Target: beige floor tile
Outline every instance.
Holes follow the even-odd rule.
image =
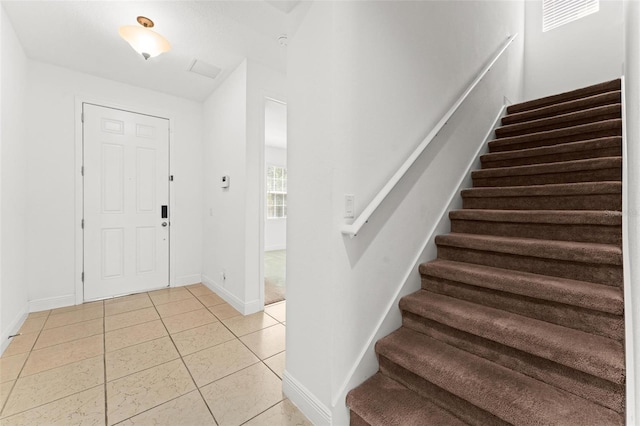
[[[117,303],[111,303],[105,306],[105,316],[110,316],[154,306],[150,299],[147,297],[145,298],[136,298],[127,300]]]
[[[216,322],[191,329],[172,335],[174,342],[180,353],[184,356],[219,344],[234,339],[234,337],[221,322]]]
[[[264,359],[264,363],[277,375],[282,379],[284,374],[285,366],[286,353],[284,351],[280,353],[268,358]]]
[[[262,363],[258,363],[206,386],[201,389],[203,395],[219,425],[223,426],[230,425],[239,425],[283,400],[281,380]]]
[[[193,298],[194,297],[186,288],[182,287],[174,287],[155,291],[148,293],[155,305],[159,305],[177,301],[187,299]]]
[[[18,333],[26,333],[39,332],[43,327],[47,319],[46,315],[41,317],[31,318],[27,318],[21,327]]]
[[[95,305],[90,308],[75,310],[67,312],[55,314],[50,314],[45,324],[44,329],[48,329],[72,324],[99,318],[103,318],[103,308],[101,304],[99,305]]]
[[[113,352],[109,352],[105,355],[106,367],[106,379],[108,382],[161,364],[179,358],[178,352],[169,337],[162,337],[162,338],[132,346],[127,347]]]
[[[157,320],[135,325],[130,327],[118,329],[105,334],[105,344],[106,352],[112,351],[162,337],[168,335],[168,334],[161,320]]]
[[[21,377],[32,375],[47,370],[55,368],[100,355],[104,352],[103,335],[95,335],[89,337],[37,350],[32,351],[21,373]]]
[[[269,315],[275,319],[280,322],[286,322],[286,300],[285,302],[281,302],[266,306],[264,311]]]
[[[195,284],[187,286],[186,287],[194,296],[198,296],[202,295],[211,294],[213,293],[207,286],[201,283],[197,284]]]
[[[105,318],[105,330],[110,331],[160,319],[160,318],[155,308],[151,307],[106,317]]]
[[[273,426],[277,425],[284,426],[311,426],[313,425],[300,411],[296,406],[287,399],[261,414],[257,416],[245,424],[245,426]]]
[[[49,310],[46,310],[42,311],[32,312],[28,314],[28,318],[33,318],[44,317],[48,316],[51,311]]]
[[[169,332],[173,334],[192,328],[218,321],[218,319],[210,312],[205,308],[192,311],[162,319]]]
[[[43,330],[40,334],[33,349],[35,350],[44,348],[50,346],[67,342],[103,333],[103,318],[99,318],[94,320],[85,321],[66,326]]]
[[[6,401],[7,398],[15,382],[16,381],[7,381],[9,382],[1,383],[0,386],[0,411]]]
[[[206,405],[198,391],[192,391],[192,392],[172,400],[122,422],[117,426],[129,426],[138,425],[145,426],[149,425],[160,426],[173,426],[177,425],[186,426],[215,425],[214,420]]]
[[[207,307],[219,305],[225,303],[227,303],[221,297],[213,293],[209,294],[206,294],[197,296],[201,303],[205,305]]]
[[[183,359],[197,384],[200,387],[233,373],[258,362],[258,358],[241,343],[236,339],[224,343],[192,354],[184,357]]]
[[[50,315],[56,315],[58,314],[71,312],[90,309],[96,309],[103,306],[103,301],[95,301],[93,302],[89,302],[78,305],[74,305],[61,308],[54,309],[50,311]]]
[[[4,357],[0,358],[0,383],[15,380],[18,376],[28,356],[28,353],[22,353],[24,354],[13,355],[15,356]]]
[[[3,424],[14,426],[49,425],[51,426],[56,425],[64,426],[71,425],[104,425],[105,417],[104,386],[101,385],[87,390],[32,409],[10,417],[3,420]]]
[[[285,327],[280,324],[275,325],[241,337],[240,340],[253,352],[261,359],[265,359],[285,350]]]
[[[114,424],[129,418],[177,397],[185,394],[195,389],[195,385],[181,360],[175,360],[119,379],[107,384],[107,396],[108,418],[109,424]]]
[[[161,317],[164,318],[200,309],[204,308],[203,307],[202,303],[192,296],[191,298],[155,306]]]
[[[226,319],[222,321],[235,335],[239,337],[271,326],[277,324],[278,322],[263,312],[259,312],[254,314]]]
[[[151,300],[146,292],[142,293],[139,293],[122,296],[104,300],[104,304],[106,308],[107,305],[125,302],[135,300],[144,299]]]
[[[222,320],[242,315],[242,314],[226,302],[222,304],[209,307],[207,308],[220,320]]]
[[[9,416],[74,394],[96,386],[104,382],[103,355],[88,359],[18,379],[9,397],[2,415]]]
[[[39,333],[29,333],[18,336],[13,337],[11,342],[7,348],[2,355],[2,358],[12,356],[17,354],[26,353],[32,349],[37,338]]]

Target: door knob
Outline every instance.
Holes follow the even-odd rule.
[[[162,222],[162,226],[164,227],[168,226],[168,223],[166,222]]]

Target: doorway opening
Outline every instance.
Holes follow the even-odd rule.
[[[286,123],[287,111],[285,103],[271,99],[265,99],[265,135],[264,160],[265,180],[264,251],[264,304],[268,305],[285,300],[286,286],[286,232],[287,210],[287,144]]]

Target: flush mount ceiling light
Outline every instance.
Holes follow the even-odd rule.
[[[130,25],[120,27],[119,32],[120,36],[129,43],[134,50],[140,54],[147,60],[171,49],[170,43],[161,35],[151,30],[154,25],[153,21],[148,18],[142,16],[138,16],[137,21],[141,26]]]

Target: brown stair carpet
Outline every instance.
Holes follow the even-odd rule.
[[[402,327],[375,344],[381,370],[347,395],[352,425],[624,425],[625,373],[621,211],[622,197],[621,104],[620,79],[508,107],[487,154],[481,156],[482,169],[472,172],[473,188],[462,190],[463,209],[450,212],[451,233],[436,237],[439,258],[421,265],[422,289],[401,299]]]

